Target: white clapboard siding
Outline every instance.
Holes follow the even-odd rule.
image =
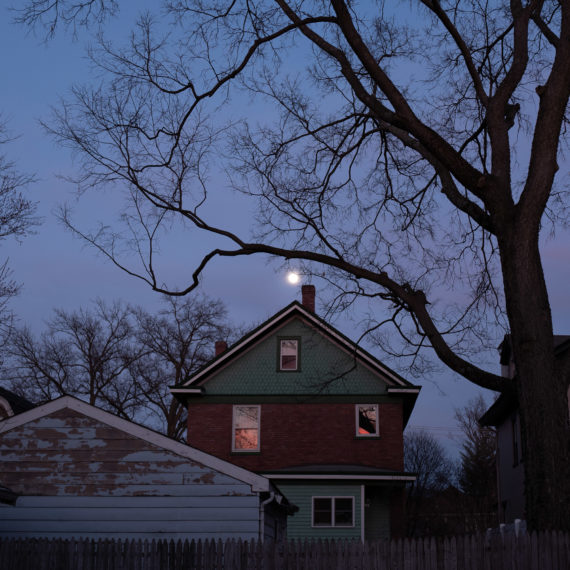
[[[149,497],[89,497],[85,496],[71,497],[51,497],[47,496],[39,497],[27,497],[23,496],[18,499],[18,505],[21,509],[25,507],[46,508],[56,508],[54,507],[87,509],[96,508],[111,508],[125,509],[140,508],[142,504],[144,508],[179,508],[186,509],[207,507],[218,508],[241,508],[250,508],[258,505],[258,500],[255,495],[243,496],[231,496],[231,502],[224,496],[200,496],[194,495],[181,497],[177,496]]]
[[[21,495],[14,506],[4,505],[0,510],[0,537],[91,538],[246,539],[258,539],[260,530],[260,490],[271,488],[265,479],[125,421],[73,399],[65,398],[64,405],[46,404],[43,410],[36,410],[12,419],[10,423],[0,422],[0,484]]]

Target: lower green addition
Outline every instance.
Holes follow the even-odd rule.
[[[355,484],[298,481],[276,481],[275,483],[288,500],[300,509],[287,520],[287,539],[327,539],[338,538],[361,539],[361,485]],[[342,501],[346,498],[351,498],[353,503],[352,521],[347,521],[346,510],[347,501]],[[329,524],[326,523],[325,499],[331,498],[330,504],[331,508]],[[318,519],[316,525],[313,524],[313,501],[317,498]],[[340,508],[340,513],[335,512]]]
[[[289,540],[306,539],[347,539],[368,540],[388,537],[390,530],[390,520],[388,495],[385,488],[364,486],[353,481],[345,483],[340,482],[274,480],[280,490],[299,510],[292,516],[288,517],[287,526],[287,536]],[[364,494],[364,517],[362,516],[363,502]]]
[[[287,519],[287,538],[291,540],[316,539],[343,539],[372,540],[390,537],[390,488],[380,485],[365,485],[353,481],[344,483],[340,482],[273,480],[280,490],[299,510]],[[351,518],[346,512],[350,504],[352,508]],[[364,516],[361,514],[364,506]]]

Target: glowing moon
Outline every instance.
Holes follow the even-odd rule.
[[[300,281],[300,277],[299,274],[293,271],[290,271],[287,276],[287,279],[290,284],[296,284]]]

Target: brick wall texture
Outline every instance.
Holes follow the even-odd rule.
[[[232,453],[232,404],[220,404],[194,403],[189,406],[188,429],[188,444],[250,470],[257,471],[273,470],[301,465],[327,464],[360,465],[402,471],[403,467],[403,443],[402,406],[398,403],[379,403],[379,438],[356,438],[355,433],[355,405],[350,403],[289,404],[285,403],[261,404],[260,449],[258,453]]]

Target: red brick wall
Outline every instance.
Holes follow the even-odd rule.
[[[248,469],[257,471],[309,464],[356,464],[403,471],[402,404],[379,404],[379,438],[355,438],[355,404],[261,404],[261,417],[260,452],[255,454],[241,453],[232,453],[232,404],[206,404],[194,403],[189,406],[188,431],[188,444]]]

